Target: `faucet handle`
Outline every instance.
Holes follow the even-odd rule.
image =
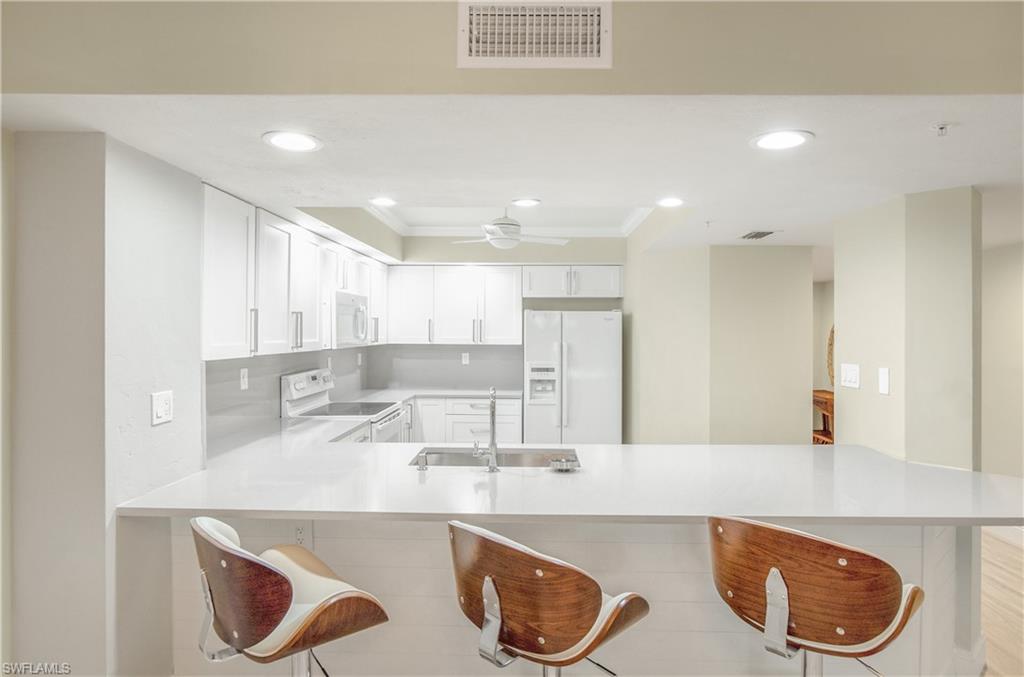
[[[493,386],[489,388],[489,394],[492,399],[496,397],[496,390]]]

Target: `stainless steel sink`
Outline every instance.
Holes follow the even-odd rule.
[[[546,449],[538,448],[504,449],[499,448],[496,455],[496,464],[500,467],[516,467],[551,468],[561,471],[572,471],[581,467],[575,449]],[[475,458],[471,448],[436,447],[425,447],[412,458],[408,465],[425,469],[438,466],[457,467],[486,467],[488,462],[487,454]]]

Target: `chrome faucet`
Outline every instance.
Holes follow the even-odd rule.
[[[499,472],[496,461],[497,457],[496,428],[495,422],[496,412],[496,392],[494,387],[489,388],[489,423],[490,427],[489,436],[489,445],[486,452],[480,450],[479,442],[474,442],[473,456],[478,458],[486,454],[488,458],[488,472]]]

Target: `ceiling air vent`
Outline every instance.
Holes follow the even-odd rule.
[[[459,6],[458,55],[457,64],[459,68],[611,68],[611,2],[547,4],[543,3],[489,4],[461,2]]]
[[[752,231],[743,235],[740,239],[749,240],[760,240],[774,234],[777,231]]]

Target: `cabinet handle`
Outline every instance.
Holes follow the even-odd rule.
[[[379,334],[379,316],[375,316],[373,319],[373,338],[372,343],[378,343],[380,339]]]
[[[562,349],[562,364],[561,366],[562,396],[561,400],[562,426],[565,429],[568,425],[568,408],[569,390],[568,385],[569,351],[569,346],[564,341],[561,345]]]
[[[428,342],[433,342],[433,329],[432,318],[427,318],[428,329],[428,333],[427,338]]]
[[[258,308],[250,308],[250,315],[251,323],[250,346],[251,354],[255,354],[258,350]]]
[[[478,320],[478,325],[479,343],[484,343],[484,321],[482,318]]]
[[[472,409],[489,409],[489,404],[473,403],[472,403],[468,405]]]
[[[574,268],[571,272],[571,294],[574,295],[578,292],[578,272]]]
[[[490,432],[488,428],[470,428],[470,433],[473,434],[483,434],[488,433]]]
[[[477,342],[477,320],[474,318],[472,321],[472,342],[475,343]]]
[[[564,273],[562,284],[563,290],[567,295],[571,295],[571,291],[570,274],[568,270]]]
[[[292,311],[293,319],[293,324],[292,328],[293,332],[293,336],[292,349],[296,349],[300,347],[299,328],[299,311]]]

